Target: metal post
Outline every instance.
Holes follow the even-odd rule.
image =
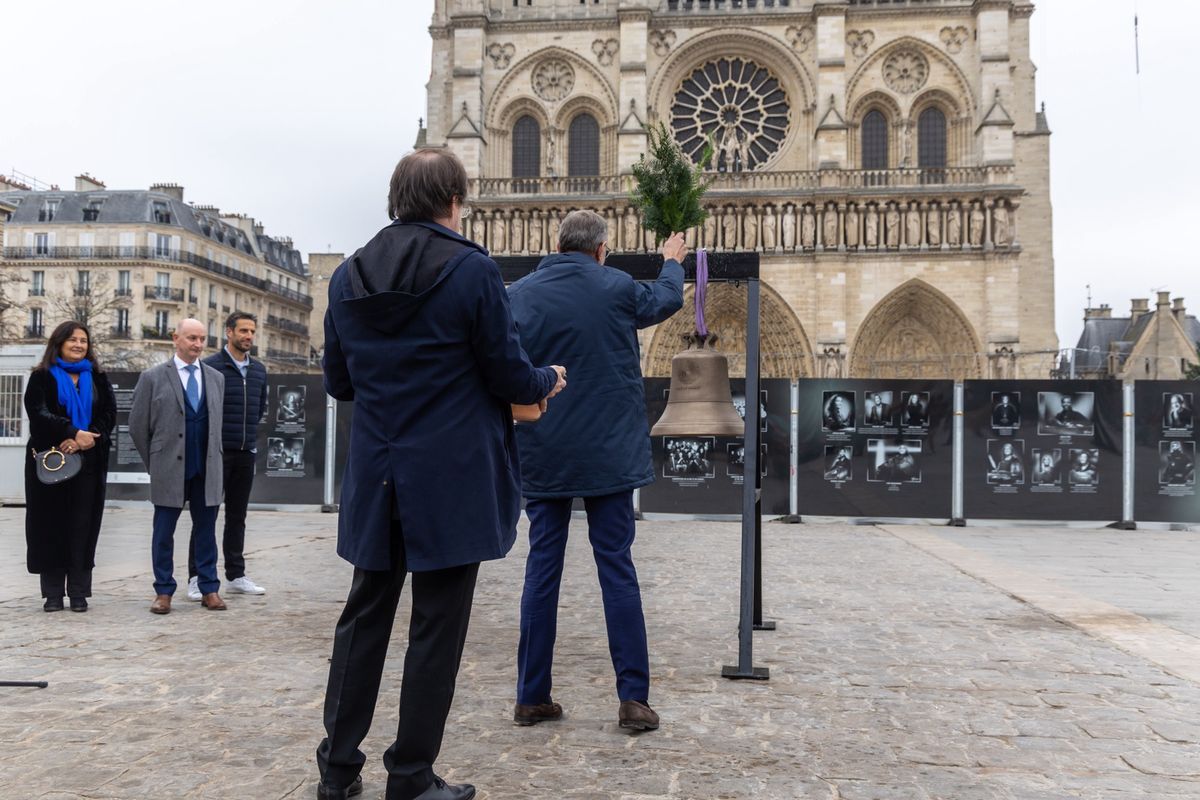
[[[1134,383],[1128,382],[1122,385],[1123,409],[1122,498],[1122,518],[1119,529],[1133,530],[1137,527],[1134,518],[1134,478],[1135,414]]]
[[[965,399],[964,384],[956,381],[953,392],[953,402],[952,453],[952,495],[951,524],[957,527],[965,526],[963,491],[964,483],[964,415]]]
[[[799,437],[798,426],[799,404],[799,380],[792,380],[790,386],[790,426],[789,461],[789,514],[780,521],[788,523],[800,523],[802,520],[799,514],[798,485],[798,451]]]
[[[338,506],[335,502],[336,439],[337,409],[337,401],[327,394],[326,399],[324,481],[322,511],[329,513],[338,511]]]
[[[640,520],[644,519],[641,511],[640,502],[640,488],[634,488],[632,499],[635,520]]]
[[[760,291],[758,278],[748,279],[746,385],[745,444],[741,552],[739,639],[738,665],[722,667],[722,676],[731,679],[745,679],[768,680],[769,669],[753,666],[753,639],[755,590],[756,529],[761,520],[758,432],[760,424],[758,411],[759,399]]]

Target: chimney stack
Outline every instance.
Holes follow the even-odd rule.
[[[31,191],[31,187],[13,178],[0,175],[0,191]]]
[[[1131,322],[1136,322],[1140,317],[1148,312],[1148,304],[1149,300],[1146,298],[1136,298],[1131,300]]]
[[[1176,297],[1173,302],[1172,310],[1177,320],[1182,324],[1186,322],[1186,309],[1183,297]]]
[[[1102,304],[1096,308],[1089,308],[1085,310],[1085,320],[1096,319],[1109,319],[1112,315],[1112,308],[1107,304]]]
[[[1159,291],[1157,294],[1156,310],[1164,310],[1169,308],[1171,304],[1170,293],[1169,291]]]
[[[75,191],[81,192],[92,191],[98,191],[106,189],[106,184],[85,172],[79,175],[75,176]]]
[[[165,194],[180,202],[183,202],[184,188],[178,184],[168,183],[157,183],[150,186],[150,191]]]

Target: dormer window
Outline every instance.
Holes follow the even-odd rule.
[[[153,222],[163,224],[171,224],[171,213],[167,202],[155,201],[152,208],[152,218]]]
[[[38,222],[48,222],[53,221],[58,212],[61,201],[60,199],[44,199],[39,211]]]
[[[87,201],[82,213],[82,220],[85,222],[94,222],[98,220],[100,209],[103,203],[103,199],[92,199]]]

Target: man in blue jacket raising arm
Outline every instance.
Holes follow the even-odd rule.
[[[509,292],[524,347],[535,363],[570,363],[572,391],[556,402],[537,424],[518,427],[517,438],[523,466],[523,489],[530,526],[530,547],[522,596],[515,723],[525,726],[562,717],[562,707],[551,699],[551,675],[560,582],[573,498],[583,497],[601,587],[610,653],[616,674],[620,726],[638,731],[658,728],[659,716],[648,706],[649,680],[648,649],[639,587],[631,553],[635,532],[632,491],[654,480],[637,330],[662,322],[681,308],[684,274],[680,263],[688,252],[680,232],[662,246],[664,265],[656,282],[635,282],[628,274],[602,266],[608,252],[606,221],[592,211],[570,213],[560,226],[559,253],[543,259],[535,272],[511,286]]]
[[[459,235],[468,179],[462,163],[448,150],[419,150],[401,159],[391,179],[388,206],[393,222],[337,269],[330,280],[323,367],[327,392],[337,399],[354,403],[350,446],[340,501],[337,553],[355,566],[353,582],[335,633],[324,712],[327,735],[318,748],[319,799],[338,800],[362,793],[361,770],[366,758],[357,747],[369,732],[400,592],[407,572],[412,572],[412,611],[400,698],[397,738],[385,754],[388,800],[468,800],[476,795],[472,785],[447,785],[434,774],[467,631],[479,561],[503,558],[513,545],[519,512],[520,471],[509,404],[536,404],[565,387],[563,367],[534,368],[521,347],[499,269],[482,248]]]

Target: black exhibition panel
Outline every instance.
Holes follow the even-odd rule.
[[[742,509],[744,478],[744,437],[700,436],[651,436],[655,483],[640,489],[640,510],[647,513],[712,514],[740,514]],[[760,383],[762,506],[764,514],[779,515],[788,514],[789,487],[790,407],[790,381],[783,379],[763,379]],[[644,378],[648,422],[652,427],[664,412],[669,395],[670,380],[665,378]],[[745,419],[745,379],[730,379],[735,406]]]
[[[325,457],[326,399],[321,375],[268,375],[268,406],[265,420],[259,426],[255,478],[250,502],[258,504],[319,505],[323,502]],[[136,451],[129,433],[129,409],[139,373],[109,373],[117,401],[117,423],[111,455],[108,500],[149,500],[149,484],[145,465]],[[210,424],[220,424],[220,420],[210,420]]]
[[[949,519],[951,515],[953,382],[946,380],[851,379],[805,379],[799,381],[797,477],[800,515],[888,518]]]
[[[963,502],[966,519],[1120,521],[1122,514],[1122,398],[1120,381],[1048,380],[969,380],[964,383]]]
[[[1189,523],[1200,523],[1200,499],[1197,495],[1195,468],[1197,437],[1195,418],[1195,402],[1200,396],[1200,381],[1139,381],[1135,383],[1134,518],[1141,521]]]

